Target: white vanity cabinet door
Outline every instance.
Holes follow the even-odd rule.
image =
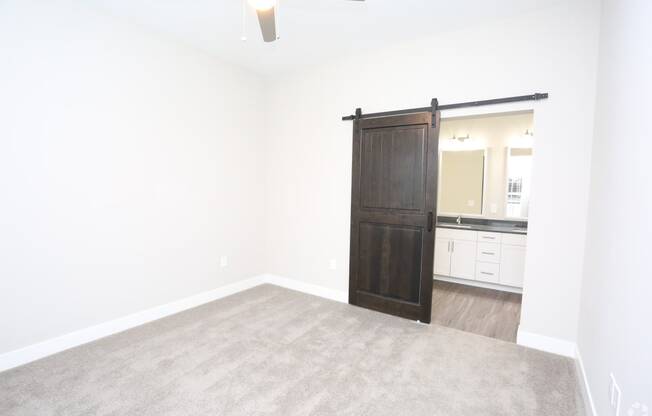
[[[451,244],[451,240],[447,239],[441,239],[437,238],[435,242],[434,269],[434,273],[440,275],[446,276],[450,275],[451,270],[451,254],[449,250]]]
[[[500,266],[500,284],[516,287],[523,287],[523,282],[525,259],[526,248],[522,246],[503,245],[502,248]]]
[[[451,268],[450,275],[454,277],[468,279],[474,279],[475,277],[476,254],[477,246],[477,242],[473,241],[452,240]]]
[[[509,245],[522,246],[526,246],[527,236],[528,235],[520,234],[504,234],[502,237],[502,244]]]

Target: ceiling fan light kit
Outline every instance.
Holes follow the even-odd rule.
[[[275,1],[277,0],[248,0],[249,4],[257,11],[263,11],[271,9],[275,7],[277,2]]]
[[[263,39],[266,42],[272,42],[278,39],[277,33],[276,22],[278,6],[278,0],[242,0],[248,2],[250,6],[255,9],[258,19]],[[243,34],[241,40],[247,40],[246,36]],[[347,0],[352,1],[361,2],[366,0]],[[244,10],[243,12],[243,31],[244,33]]]

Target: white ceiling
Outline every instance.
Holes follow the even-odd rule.
[[[84,2],[113,15],[173,37],[209,52],[225,60],[266,75],[270,75],[315,64],[339,56],[351,54],[361,50],[378,48],[389,42],[400,42],[426,34],[459,29],[491,19],[507,17],[562,2],[559,0],[369,0],[362,2],[339,0],[280,0],[278,31],[281,39],[270,44],[262,41],[254,11],[248,6],[247,25],[247,42],[242,42],[242,0],[85,0]]]

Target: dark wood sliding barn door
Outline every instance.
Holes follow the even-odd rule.
[[[436,127],[432,127],[432,114],[428,112],[405,115],[355,120],[353,135],[353,168],[351,222],[349,303],[381,312],[430,323],[431,313],[437,182],[439,112],[435,113]]]

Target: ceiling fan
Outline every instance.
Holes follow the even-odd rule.
[[[278,0],[248,0],[249,4],[255,9],[258,19],[263,39],[266,42],[272,42],[278,39],[277,35],[276,20],[276,15],[278,8]],[[346,0],[349,1],[356,1],[361,2],[366,0]]]

